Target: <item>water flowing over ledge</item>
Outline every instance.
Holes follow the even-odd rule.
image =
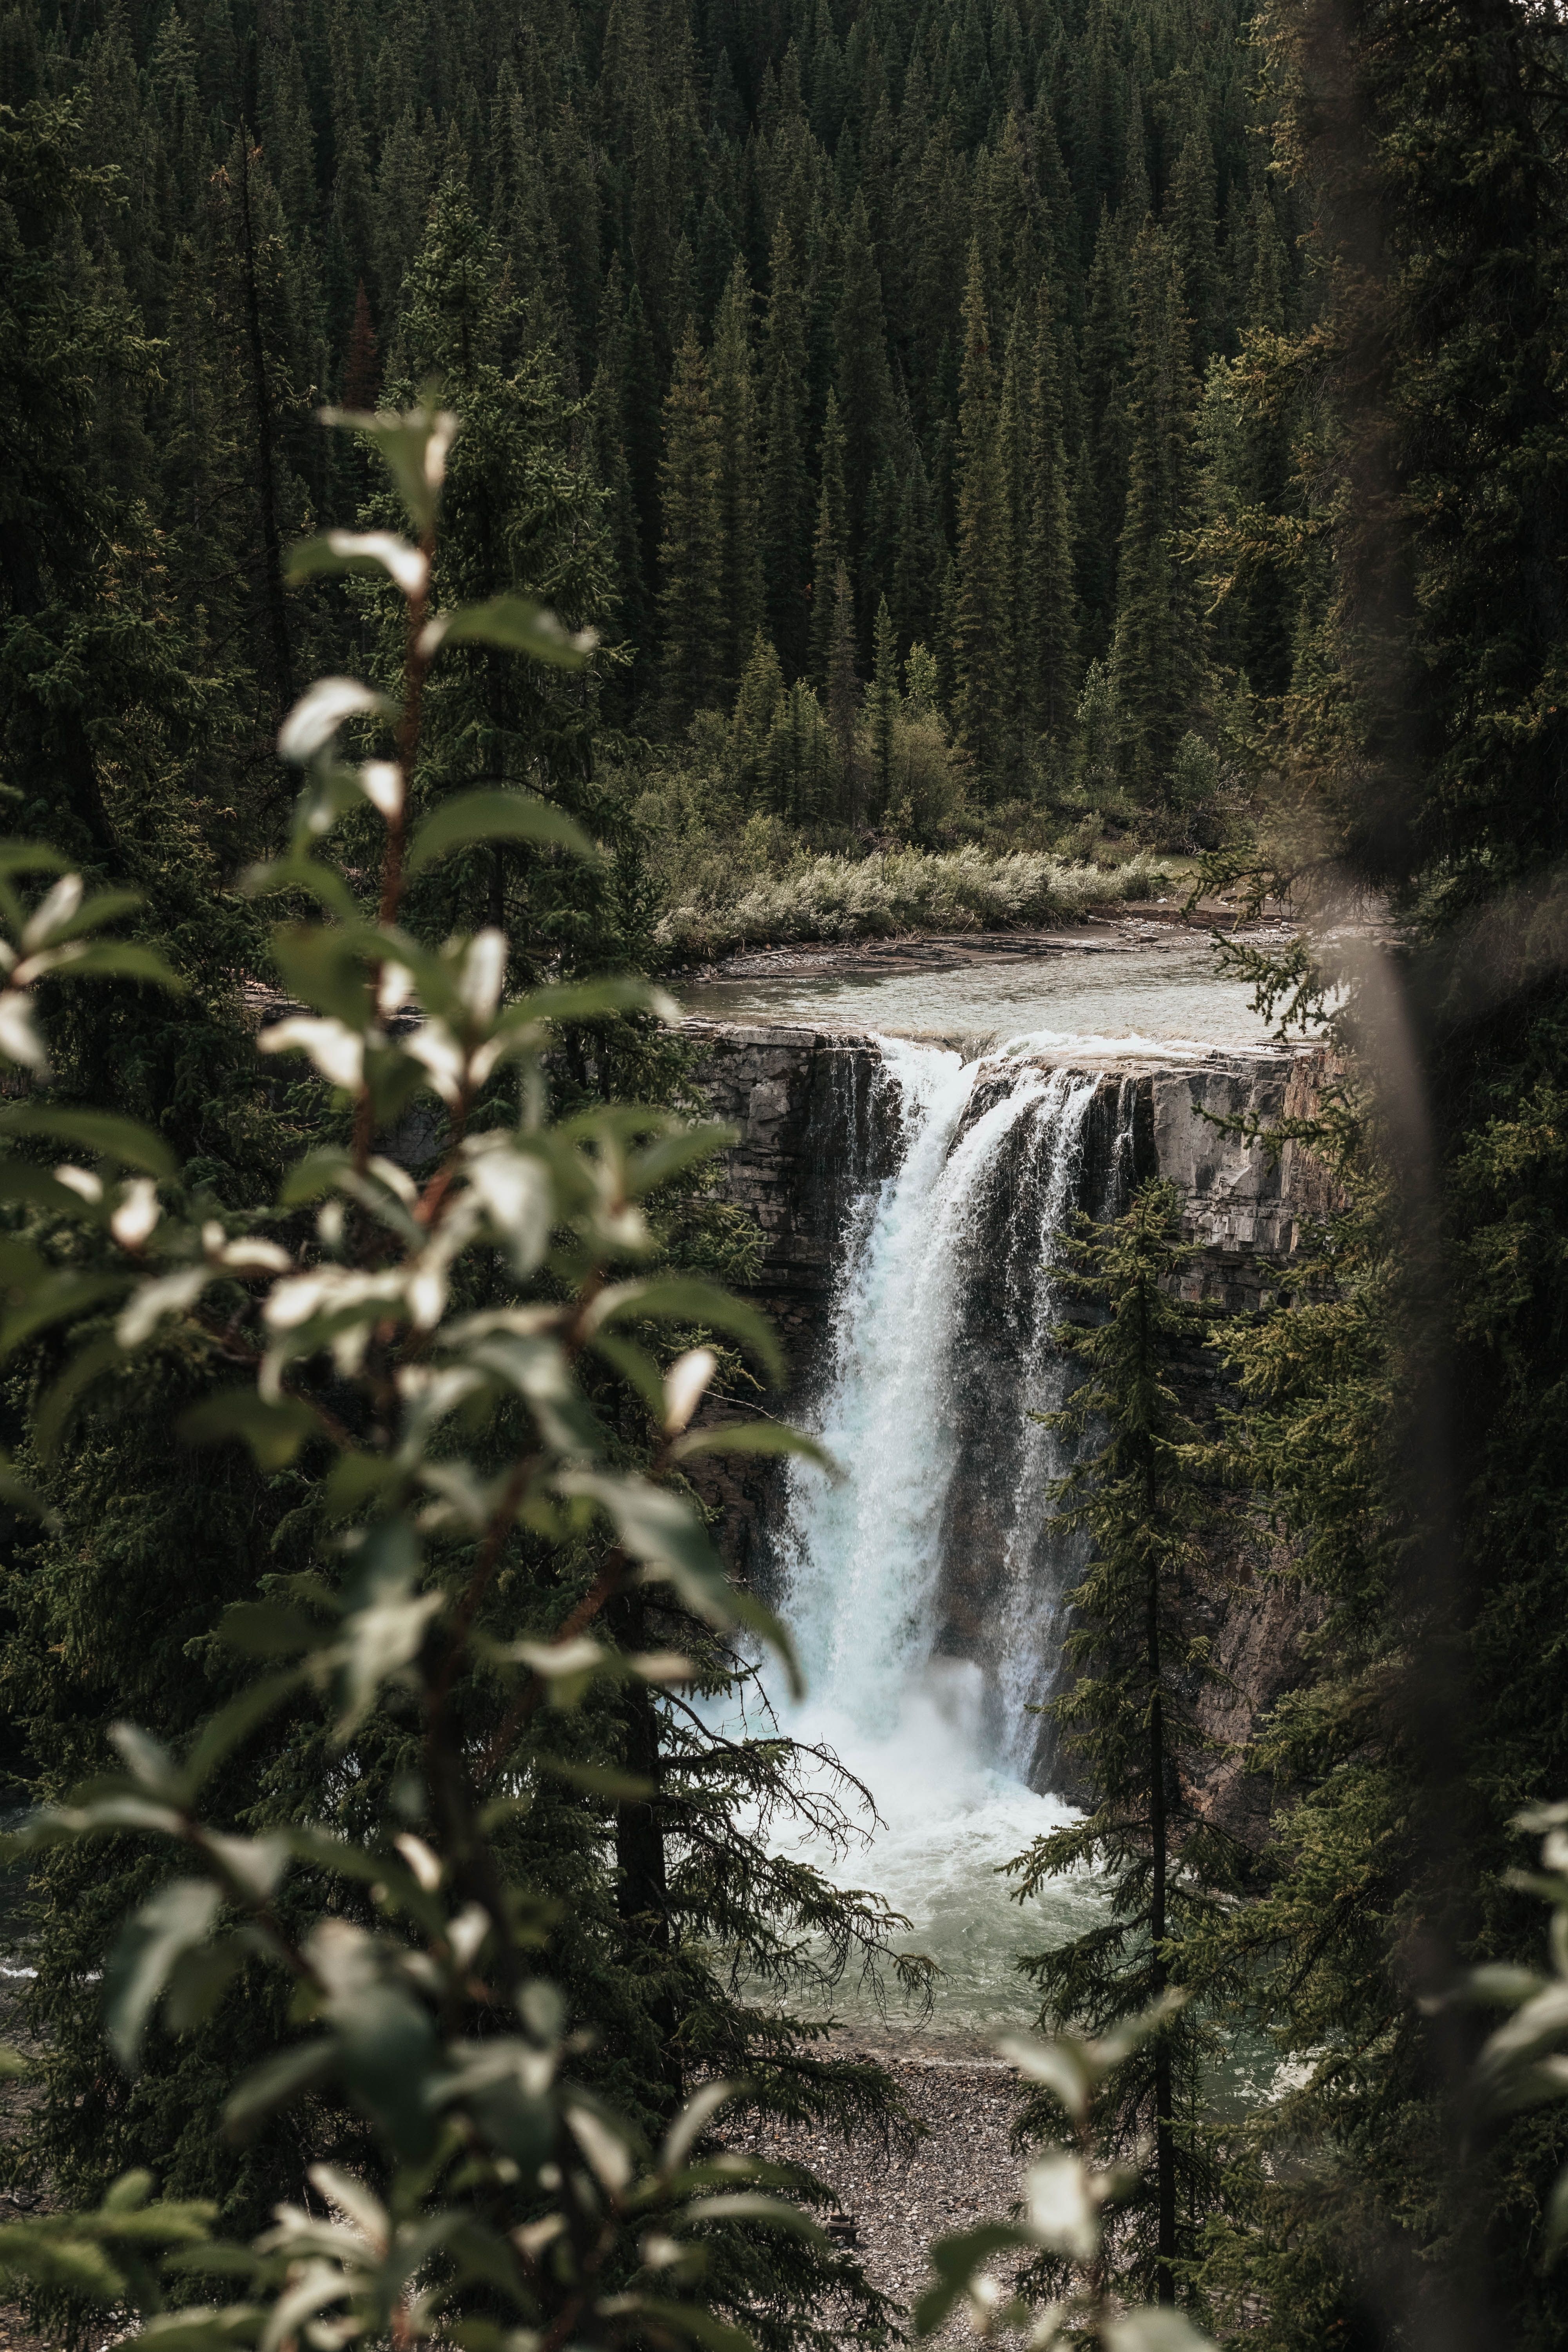
[[[1310,1199],[1304,1162],[1279,1161],[1229,1122],[1279,1117],[1313,1057],[1213,1047],[1194,1055],[1068,1054],[1033,1035],[981,1049],[897,1036],[731,1024],[712,1030],[713,1099],[743,1130],[731,1163],[732,1194],[756,1209],[802,1375],[791,1411],[823,1437],[845,1474],[837,1484],[795,1464],[756,1497],[744,1566],[791,1621],[811,1693],[786,1727],[835,1750],[873,1791],[882,1822],[868,1844],[846,1857],[799,1847],[840,1884],[875,1886],[912,1919],[909,1946],[939,1960],[938,2024],[988,2029],[1026,2021],[1030,2005],[1016,1958],[1058,1941],[1099,1909],[1092,1881],[1059,1881],[1020,1907],[1002,1867],[1068,1811],[1071,1783],[1039,1707],[1058,1685],[1067,1609],[1082,1555],[1057,1525],[1047,1489],[1066,1461],[1039,1418],[1062,1401],[1066,1366],[1049,1341],[1065,1303],[1056,1277],[1061,1228],[1075,1212],[1114,1215],[1144,1175],[1169,1174],[1186,1193],[1196,1287],[1233,1307],[1256,1303]],[[852,2018],[865,2001],[847,1986],[834,2005]]]

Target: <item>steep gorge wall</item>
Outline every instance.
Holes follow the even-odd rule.
[[[1185,1232],[1197,1249],[1183,1290],[1227,1314],[1254,1314],[1277,1296],[1279,1268],[1297,1248],[1301,1223],[1327,1206],[1328,1189],[1320,1166],[1294,1142],[1273,1157],[1255,1131],[1310,1110],[1325,1076],[1321,1054],[1269,1054],[1083,1073],[1095,1080],[1070,1205],[1105,1215],[1136,1181],[1157,1172],[1178,1184],[1186,1201]],[[778,1325],[792,1362],[796,1402],[809,1396],[827,1334],[848,1215],[858,1196],[894,1166],[900,1143],[897,1108],[875,1041],[849,1033],[796,1027],[697,1024],[707,1048],[701,1081],[711,1109],[739,1131],[721,1179],[729,1198],[756,1217],[763,1246],[758,1297]],[[1018,1443],[1019,1416],[995,1410],[998,1395],[1016,1394],[1029,1342],[1029,1303],[1005,1272],[1029,1261],[1037,1178],[1028,1160],[1029,1129],[1020,1124],[1011,1153],[997,1163],[969,1250],[979,1273],[970,1282],[971,1316],[952,1364],[947,1406],[962,1464],[946,1506],[941,1652],[991,1661],[1008,1633],[1005,1588],[1008,1497],[1028,1468]],[[1301,1604],[1259,1573],[1258,1542],[1242,1532],[1226,1566],[1225,1597],[1201,1604],[1227,1685],[1205,1701],[1216,1738],[1243,1742],[1258,1717],[1298,1675]],[[766,1588],[770,1566],[766,1530],[777,1493],[777,1467],[738,1463],[714,1466],[704,1484],[733,1567]],[[1205,1777],[1205,1806],[1244,1836],[1266,1819],[1267,1793],[1244,1777],[1235,1759],[1219,1754]],[[969,1116],[974,1119],[1020,1082],[1020,1063],[998,1058],[978,1072]],[[1223,1376],[1205,1350],[1189,1367],[1194,1403],[1201,1412],[1217,1402]],[[1063,1787],[1062,1767],[1042,1748],[1038,1769],[1050,1785]]]

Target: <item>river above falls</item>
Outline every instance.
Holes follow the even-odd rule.
[[[850,1029],[885,1035],[962,1040],[972,1045],[1016,1042],[1041,1058],[1065,1057],[1107,1065],[1135,1059],[1198,1061],[1215,1054],[1268,1050],[1274,1041],[1268,1025],[1252,1007],[1250,986],[1216,970],[1216,951],[1208,938],[1179,935],[1152,940],[1077,943],[1013,954],[1000,950],[949,966],[872,961],[700,980],[676,989],[688,1015],[732,1022],[774,1022]]]

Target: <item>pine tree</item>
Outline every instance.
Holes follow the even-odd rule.
[[[835,393],[829,389],[819,453],[819,488],[816,522],[812,547],[811,602],[808,648],[810,676],[826,689],[833,639],[836,586],[839,567],[847,568],[849,540],[844,464],[844,438]]]
[[[1079,499],[1078,577],[1087,653],[1097,656],[1108,651],[1115,620],[1117,559],[1125,515],[1129,457],[1128,383],[1131,356],[1126,296],[1128,248],[1120,226],[1105,212],[1100,218],[1088,288],[1089,312],[1083,344],[1081,398],[1086,425]]]
[[[644,558],[643,528],[630,451],[637,445],[632,369],[632,331],[624,278],[617,257],[606,275],[597,341],[598,356],[588,403],[595,474],[605,493],[605,520],[616,582],[618,614],[622,629],[643,656],[649,652],[652,630]],[[634,671],[630,689],[635,697],[643,681]]]
[[[345,0],[339,0],[332,12],[331,31],[331,119],[333,172],[329,233],[341,257],[341,278],[335,285],[330,274],[326,288],[332,341],[342,349],[352,331],[355,289],[374,275],[374,209],[368,156],[359,108],[349,10]]]
[[[778,709],[764,748],[763,774],[769,805],[783,818],[795,825],[807,825],[832,812],[837,795],[837,776],[831,735],[816,694],[806,679],[799,679],[789,688]]]
[[[1065,1647],[1071,1681],[1047,1710],[1089,1791],[1085,1816],[1040,1840],[1013,1865],[1023,1900],[1058,1872],[1091,1866],[1110,1905],[1106,1919],[1025,1964],[1042,1998],[1041,2022],[1100,2035],[1160,2004],[1174,1988],[1203,1995],[1202,1939],[1221,1922],[1238,1859],[1229,1841],[1205,1826],[1192,1799],[1193,1777],[1208,1747],[1194,1720],[1194,1696],[1214,1671],[1195,1619],[1208,1582],[1205,1540],[1214,1516],[1202,1485],[1205,1445],[1173,1388],[1178,1366],[1201,1336],[1201,1319],[1172,1295],[1192,1253],[1180,1240],[1182,1196],[1170,1181],[1150,1181],[1110,1226],[1079,1225],[1058,1278],[1087,1320],[1059,1326],[1054,1341],[1084,1374],[1068,1404],[1048,1423],[1081,1455],[1052,1488],[1062,1528],[1087,1535],[1090,1550]],[[1191,2258],[1218,2189],[1216,2168],[1199,2131],[1209,2035],[1201,2010],[1189,2004],[1153,2034],[1115,2076],[1106,2153],[1123,2158],[1152,2137],[1154,2166],[1112,2240],[1118,2286],[1174,2304],[1181,2263]],[[1037,2094],[1022,2118],[1025,2131],[1053,2127],[1055,2106]]]
[[[721,558],[719,589],[722,624],[720,677],[727,691],[736,688],[761,625],[763,605],[762,553],[760,540],[759,429],[756,379],[751,336],[752,293],[743,263],[736,258],[720,307],[710,366],[710,387],[719,441],[719,497]]]
[[[769,632],[788,676],[798,676],[807,667],[811,564],[809,484],[805,451],[806,349],[803,304],[793,241],[781,217],[770,255],[770,289],[763,363],[763,448],[759,530]]]
[[[784,679],[776,650],[759,628],[740,682],[731,721],[731,736],[740,783],[748,799],[759,794],[765,783],[765,756],[768,740],[785,695]]]
[[[882,820],[891,804],[895,726],[900,709],[897,635],[885,594],[879,602],[873,633],[873,675],[866,703],[870,741],[869,814],[874,822]]]
[[[952,660],[956,691],[954,716],[959,741],[973,763],[983,792],[994,792],[1012,750],[1009,719],[1014,680],[1012,655],[1012,514],[999,420],[979,247],[973,244],[964,310],[965,342],[961,388],[956,602],[952,620]]]
[[[341,396],[343,406],[366,412],[375,408],[380,379],[379,352],[367,294],[363,280],[357,284],[352,327],[343,356]]]
[[[1119,556],[1117,615],[1112,658],[1114,689],[1124,724],[1123,761],[1129,781],[1143,801],[1166,801],[1175,747],[1192,722],[1204,676],[1203,634],[1197,600],[1179,536],[1190,520],[1189,446],[1194,400],[1178,263],[1163,231],[1148,226],[1134,250],[1134,337],[1128,499]]]
[[[826,714],[840,780],[840,810],[847,823],[858,826],[864,817],[864,781],[857,753],[856,725],[861,694],[856,662],[856,621],[853,593],[847,565],[839,563],[835,583],[834,614],[827,674]]]
[[[585,404],[567,398],[552,355],[536,346],[516,360],[518,311],[502,248],[459,176],[446,179],[406,282],[396,341],[404,374],[391,377],[383,396],[399,409],[413,403],[422,383],[439,380],[465,421],[448,460],[442,502],[442,548],[432,592],[447,605],[516,593],[550,605],[567,627],[603,629],[613,603],[604,492],[590,464],[591,421]],[[428,806],[474,784],[542,793],[580,815],[590,808],[599,715],[599,664],[580,674],[515,661],[478,644],[451,650],[423,695],[423,753],[415,798]],[[607,950],[604,886],[510,841],[465,850],[410,895],[409,916],[441,935],[486,923],[507,933],[516,968],[553,958],[595,961]],[[393,679],[402,660],[400,599],[366,588],[383,674]],[[389,525],[395,513],[390,502],[367,509],[368,520]]]
[[[1078,626],[1072,557],[1071,478],[1063,429],[1056,332],[1047,285],[1042,278],[1037,297],[1027,417],[1027,482],[1019,597],[1019,651],[1026,733],[1061,751],[1070,734],[1078,685]]]
[[[668,736],[676,735],[698,710],[715,707],[722,691],[724,626],[720,591],[724,552],[721,479],[721,431],[710,402],[708,370],[693,328],[689,328],[679,350],[664,411],[665,446],[659,480],[661,519],[659,614],[661,633],[660,724]]]
[[[1193,359],[1199,373],[1219,345],[1223,314],[1223,285],[1216,248],[1217,202],[1213,144],[1206,124],[1201,123],[1187,132],[1167,196],[1164,219],[1181,272],[1184,305],[1191,323]]]
[[[897,547],[890,584],[892,604],[900,641],[906,647],[915,642],[934,643],[938,631],[942,582],[948,559],[936,514],[935,503],[923,458],[918,446],[901,492],[899,512]]]
[[[887,348],[881,282],[878,272],[864,194],[858,191],[845,229],[840,261],[840,291],[834,321],[835,387],[844,437],[844,466],[848,535],[847,559],[856,576],[870,519],[871,488],[889,446],[895,406]]]

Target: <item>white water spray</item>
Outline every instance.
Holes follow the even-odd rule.
[[[903,1145],[893,1173],[864,1192],[852,1212],[816,1426],[845,1473],[836,1485],[804,1468],[792,1475],[780,1544],[784,1606],[802,1654],[812,1698],[789,1727],[832,1747],[871,1788],[887,1827],[847,1865],[814,1856],[837,1877],[874,1884],[914,1920],[916,1944],[943,1964],[942,2013],[952,2022],[989,2023],[1028,2008],[1013,1960],[1064,1931],[1084,1892],[1062,1882],[1024,1913],[998,1869],[1067,1812],[1063,1801],[1027,1786],[1039,1717],[1030,1712],[1053,1683],[1063,1598],[1076,1578],[1077,1552],[1054,1534],[1047,1484],[1058,1467],[1056,1438],[1033,1417],[1060,1402],[1061,1368],[1047,1341],[1060,1306],[1051,1276],[1059,1230],[1083,1189],[1085,1127],[1100,1081],[1001,1056],[969,1065],[949,1049],[884,1039],[881,1082],[894,1091]],[[953,1627],[952,1563],[961,1554],[985,1595],[962,1639]],[[985,1357],[986,1317],[1012,1338],[1007,1361]]]

